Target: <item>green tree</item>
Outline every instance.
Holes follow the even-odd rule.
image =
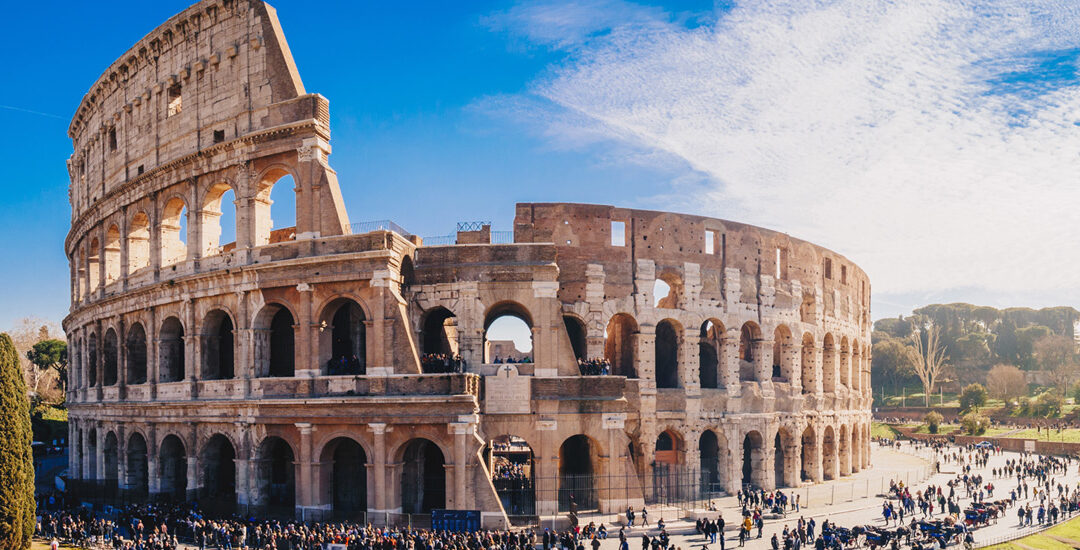
[[[32,442],[27,388],[20,369],[18,353],[10,337],[5,333],[0,335],[0,548],[7,550],[23,550],[29,548],[35,524],[34,467],[31,446]]]
[[[977,412],[969,412],[961,418],[961,425],[965,431],[970,435],[982,435],[990,425],[989,418]]]
[[[986,388],[976,382],[963,388],[960,398],[960,408],[964,411],[972,410],[985,405],[988,395]]]
[[[67,380],[67,368],[68,364],[67,351],[67,345],[66,341],[55,339],[47,339],[37,343],[26,353],[27,359],[40,369],[52,369],[57,371],[61,388],[65,388]]]
[[[937,435],[940,424],[944,419],[942,415],[934,410],[924,416],[924,423],[927,424],[929,433]]]
[[[902,340],[897,338],[885,337],[888,339],[876,343],[873,348],[872,366],[871,373],[873,385],[877,387],[889,387],[892,394],[897,394],[905,383],[914,378],[913,366],[915,361],[914,349]]]
[[[1041,339],[1054,334],[1048,327],[1040,325],[1034,325],[1020,328],[1015,331],[1017,352],[1017,363],[1023,368],[1027,370],[1033,370],[1038,366],[1036,356],[1035,344]]]

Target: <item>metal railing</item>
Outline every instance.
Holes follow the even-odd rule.
[[[359,234],[382,230],[391,231],[403,236],[407,237],[413,234],[391,220],[376,220],[370,221],[358,222],[346,225],[350,234]]]
[[[436,246],[457,245],[457,234],[450,234],[452,235],[447,235],[424,237],[422,239],[424,246]]]
[[[514,244],[514,235],[513,231],[491,231],[490,242],[492,244]]]
[[[483,220],[481,221],[473,221],[457,222],[456,227],[458,232],[465,231],[480,231],[485,225],[490,226],[492,222],[489,220]]]

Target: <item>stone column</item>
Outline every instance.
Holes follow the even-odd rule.
[[[316,329],[312,319],[312,298],[314,287],[306,283],[302,283],[296,286],[299,293],[300,299],[298,310],[299,317],[296,321],[295,372],[295,377],[311,378],[318,375],[318,365],[312,365],[312,357],[318,357],[318,350],[312,350],[313,333]]]
[[[452,503],[452,509],[467,509],[468,501],[466,487],[466,475],[468,463],[466,440],[467,435],[471,433],[472,424],[464,423],[450,423],[448,427],[450,432],[454,437],[453,477],[454,489],[452,497],[448,499],[448,503]]]
[[[642,386],[656,387],[655,358],[655,340],[656,338],[654,325],[641,325],[637,339],[637,346],[635,357],[637,361],[636,370],[638,377],[641,381]]]
[[[741,395],[741,385],[739,373],[739,361],[738,352],[740,337],[739,331],[728,331],[723,336],[718,354],[718,360],[721,370],[720,374],[722,383],[726,389],[729,397],[736,397]]]
[[[681,386],[686,389],[687,394],[700,394],[700,359],[699,350],[700,336],[697,332],[684,330],[681,339],[681,349],[679,353],[679,371],[681,378]]]
[[[851,354],[849,350],[845,348],[842,348],[839,354],[839,367],[840,377],[837,385],[843,386],[845,390],[849,391],[852,389],[851,366]]]
[[[245,511],[252,502],[251,495],[250,473],[251,465],[251,439],[250,432],[251,426],[247,421],[234,422],[239,446],[235,451],[235,457],[234,462],[235,466],[236,496],[238,508]]]
[[[536,484],[536,511],[539,516],[554,515],[558,513],[558,458],[559,442],[553,440],[557,429],[557,422],[553,420],[539,420],[536,424],[536,429],[540,437],[539,447],[533,449],[536,462],[537,473],[534,477]]]
[[[372,512],[379,513],[384,513],[388,511],[388,496],[386,492],[386,477],[387,463],[385,434],[393,428],[384,423],[370,423],[367,428],[374,434],[374,464],[371,470],[371,476],[374,487],[374,506]]]
[[[824,481],[824,468],[823,445],[824,439],[823,426],[819,425],[814,425],[814,445],[811,451],[812,456],[810,474],[811,480],[815,483],[820,483]]]
[[[312,451],[311,435],[315,427],[310,423],[295,423],[300,435],[299,454],[298,464],[299,468],[296,490],[297,506],[306,516],[306,512],[312,505],[313,488],[312,483],[313,479],[311,459]]]
[[[772,382],[773,348],[773,344],[772,340],[756,339],[751,343],[753,350],[755,379],[761,384],[763,389],[767,383],[771,388]]]
[[[773,490],[776,488],[775,471],[775,441],[776,429],[767,429],[762,433],[763,443],[762,448],[763,456],[760,462],[760,471],[757,464],[754,464],[754,472],[752,477],[756,478],[757,484],[762,488],[766,490]]]

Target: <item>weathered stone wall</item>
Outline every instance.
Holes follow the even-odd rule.
[[[723,220],[595,205],[518,204],[513,244],[490,244],[490,228],[467,232],[458,246],[424,246],[420,239],[384,229],[353,235],[329,161],[328,102],[304,91],[272,8],[254,0],[204,0],[171,19],[134,46],[92,87],[72,122],[72,227],[65,244],[71,263],[72,307],[64,323],[70,345],[71,477],[87,488],[114,487],[131,497],[216,498],[255,512],[286,505],[307,519],[342,513],[341,486],[378,522],[433,506],[483,510],[486,524],[505,527],[508,519],[492,484],[484,449],[498,435],[520,436],[533,450],[536,514],[558,513],[571,440],[585,441],[596,506],[607,513],[654,500],[657,476],[670,467],[695,476],[703,469],[714,473],[714,486],[733,491],[744,481],[768,488],[826,481],[869,466],[869,283],[861,270],[840,255],[779,233]],[[486,363],[484,351],[491,322],[507,314],[523,321],[531,333],[533,362],[511,366]],[[297,227],[271,230],[268,192],[286,174],[295,180]],[[230,189],[236,194],[236,243],[220,243],[221,196]],[[463,372],[442,372],[422,358],[442,346],[463,359]],[[583,377],[578,360],[609,359],[611,373]],[[435,466],[444,477],[437,487],[416,487],[422,469]],[[669,285],[672,293],[658,303],[653,294],[657,279]],[[625,243],[612,244],[612,222],[622,222]],[[288,482],[270,484],[284,467]],[[183,103],[170,105],[178,85]],[[360,463],[362,474],[341,474]],[[234,487],[224,498],[213,488]]]

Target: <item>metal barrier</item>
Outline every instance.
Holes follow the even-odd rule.
[[[353,223],[347,226],[349,234],[359,234],[382,230],[394,232],[405,237],[411,236],[413,234],[391,220],[377,220],[373,221],[369,221]]]

